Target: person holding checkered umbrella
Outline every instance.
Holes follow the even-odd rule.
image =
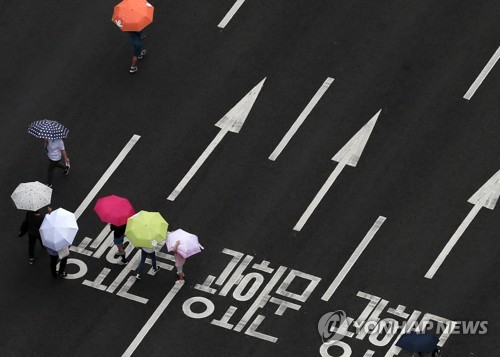
[[[64,175],[68,175],[70,170],[70,161],[64,144],[63,139],[67,137],[69,130],[61,124],[56,121],[44,119],[42,120],[36,121],[30,124],[28,128],[28,133],[38,138],[44,139],[44,145],[49,161],[47,177],[47,186],[52,187],[53,171],[57,168],[64,169]]]

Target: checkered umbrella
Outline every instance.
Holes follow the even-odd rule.
[[[67,137],[69,130],[58,122],[52,120],[45,119],[37,121],[30,124],[28,128],[28,133],[38,138],[50,139],[54,140],[55,139],[62,139]]]

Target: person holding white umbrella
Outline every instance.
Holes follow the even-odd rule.
[[[46,247],[51,259],[50,264],[51,273],[54,278],[67,276],[65,269],[69,252],[69,246],[72,244],[78,230],[75,214],[62,208],[60,208],[45,216],[45,217],[40,228],[40,233],[43,243]],[[61,261],[58,272],[56,268],[59,258]]]
[[[65,256],[60,259],[60,255],[58,251],[55,251],[49,248],[46,248],[48,253],[50,257],[50,265],[51,273],[54,278],[61,277],[65,277],[68,275],[65,271],[69,254]],[[57,263],[59,262],[59,258],[60,260],[59,270],[57,270]]]
[[[45,216],[45,213],[41,213],[40,209],[50,204],[51,201],[52,189],[37,181],[18,184],[11,196],[13,202],[17,209],[26,210],[25,220],[23,222],[20,228],[18,236],[23,236],[28,232],[29,242],[29,263],[33,264],[35,260],[34,251],[35,244],[37,240],[40,241],[43,250],[44,246],[41,240],[39,229]],[[48,210],[49,214],[51,210],[49,206]]]

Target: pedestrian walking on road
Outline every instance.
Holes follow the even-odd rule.
[[[28,246],[29,260],[29,264],[33,264],[35,261],[35,253],[34,255],[36,241],[39,241],[43,251],[46,249],[43,244],[41,238],[39,230],[42,223],[46,214],[51,212],[52,210],[49,206],[47,209],[47,213],[41,213],[40,210],[32,211],[28,211],[25,218],[27,230],[28,238]]]
[[[136,273],[136,278],[137,280],[141,280],[141,274],[143,266],[148,255],[151,259],[154,273],[161,269],[157,266],[156,259],[155,249],[153,248],[141,248],[141,259],[139,264],[135,271]]]
[[[143,31],[136,32],[134,31],[129,31],[129,32],[133,47],[133,54],[129,71],[132,74],[138,71],[137,61],[142,59],[146,54],[146,49],[142,49],[143,43],[146,36]]]
[[[117,264],[123,265],[126,265],[128,262],[126,258],[126,254],[124,248],[124,239],[126,227],[126,225],[116,226],[112,224],[111,223],[110,228],[114,233],[114,243],[117,247],[118,250],[115,255],[115,258],[121,257],[121,261]]]
[[[66,264],[67,266],[68,255],[64,256],[65,257],[60,258],[60,253],[51,249],[47,247],[47,253],[49,254],[50,258],[50,267],[51,273],[54,278],[61,277],[65,278],[68,274],[65,272]],[[59,269],[57,271],[57,263],[60,261]]]
[[[177,251],[178,245],[179,247],[180,242],[181,241],[177,240],[174,246],[172,251],[175,253],[175,266],[177,270],[177,274],[179,275],[179,279],[176,282],[176,284],[183,284],[185,275],[183,271],[183,268],[186,258],[182,257]]]
[[[47,186],[52,187],[53,172],[55,168],[59,168],[64,170],[64,175],[68,175],[70,170],[70,161],[66,151],[64,143],[62,139],[44,139],[44,146],[46,150],[49,161],[47,181]],[[64,164],[60,161],[63,160]]]

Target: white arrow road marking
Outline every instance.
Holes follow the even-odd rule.
[[[479,75],[465,94],[463,98],[467,100],[470,100],[478,88],[489,73],[500,57],[500,47],[499,47]]]
[[[219,28],[224,28],[234,15],[239,9],[244,2],[246,0],[237,0],[230,10],[229,11],[221,21],[218,25]]]
[[[315,197],[301,217],[293,229],[296,231],[300,231],[324,196],[332,185],[340,173],[346,165],[355,167],[360,157],[378,118],[382,110],[379,110],[344,146],[332,159],[333,160],[339,163]]]
[[[127,349],[122,355],[122,357],[128,357],[132,355],[135,350],[144,338],[149,331],[153,326],[164,311],[184,284],[175,284],[172,288],[146,323],[134,339]]]
[[[278,145],[269,157],[269,160],[275,161],[289,141],[299,128],[327,90],[331,84],[335,79],[328,77],[299,116],[289,130],[282,139]]]
[[[238,133],[247,117],[266,79],[265,78],[257,85],[244,97],[222,118],[214,125],[222,129],[221,130],[208,146],[181,181],[168,197],[168,200],[174,201],[204,162],[228,131]]]
[[[324,294],[321,299],[327,302],[335,292],[346,276],[350,270],[354,265],[364,250],[368,245],[372,239],[386,219],[387,217],[379,216],[366,235],[351,256],[337,276]]]
[[[432,279],[436,272],[442,264],[454,246],[458,241],[464,232],[483,206],[484,207],[493,210],[500,196],[500,170],[495,174],[467,201],[475,205],[455,232],[425,275],[425,278]]]
[[[75,212],[76,219],[78,219],[83,212],[89,205],[110,177],[125,158],[140,138],[140,135],[133,135],[132,137],[119,154],[113,162],[108,168],[100,179],[82,202]]]

